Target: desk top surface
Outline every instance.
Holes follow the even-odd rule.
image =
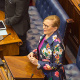
[[[28,56],[4,56],[4,59],[8,67],[11,72],[13,77],[16,78],[31,78],[31,75],[34,74],[33,77],[34,78],[44,78],[44,75],[41,70],[37,70],[37,66],[33,65],[29,60],[27,57]]]

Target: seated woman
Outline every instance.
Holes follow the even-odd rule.
[[[28,56],[29,59],[32,64],[37,65],[38,70],[39,69],[43,69],[42,70],[45,75],[45,80],[63,80],[64,74],[64,70],[63,66],[62,62],[63,63],[64,47],[61,36],[59,35],[58,30],[58,29],[60,25],[60,21],[59,17],[55,15],[51,15],[51,16],[46,17],[43,22],[43,29],[44,35],[41,36],[40,39],[39,43],[38,48],[29,53]],[[36,56],[38,57],[35,57]]]

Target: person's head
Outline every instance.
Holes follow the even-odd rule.
[[[43,22],[43,24],[44,34],[49,35],[53,34],[59,27],[60,25],[60,20],[58,16],[54,15],[49,15],[51,16],[46,17]]]

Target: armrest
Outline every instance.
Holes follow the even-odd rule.
[[[73,23],[75,21],[72,19],[66,19],[67,23]]]

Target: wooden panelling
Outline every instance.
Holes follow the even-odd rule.
[[[66,39],[64,40],[67,40],[66,43],[69,47],[73,47],[73,49],[71,49],[73,52],[76,58],[78,50],[78,48],[80,44],[80,7],[79,9],[78,5],[80,2],[80,0],[58,0],[66,12],[70,18],[74,20],[74,23],[70,24],[68,24],[68,26],[66,30],[66,36],[65,34]],[[74,49],[75,51],[76,52],[73,51]]]

